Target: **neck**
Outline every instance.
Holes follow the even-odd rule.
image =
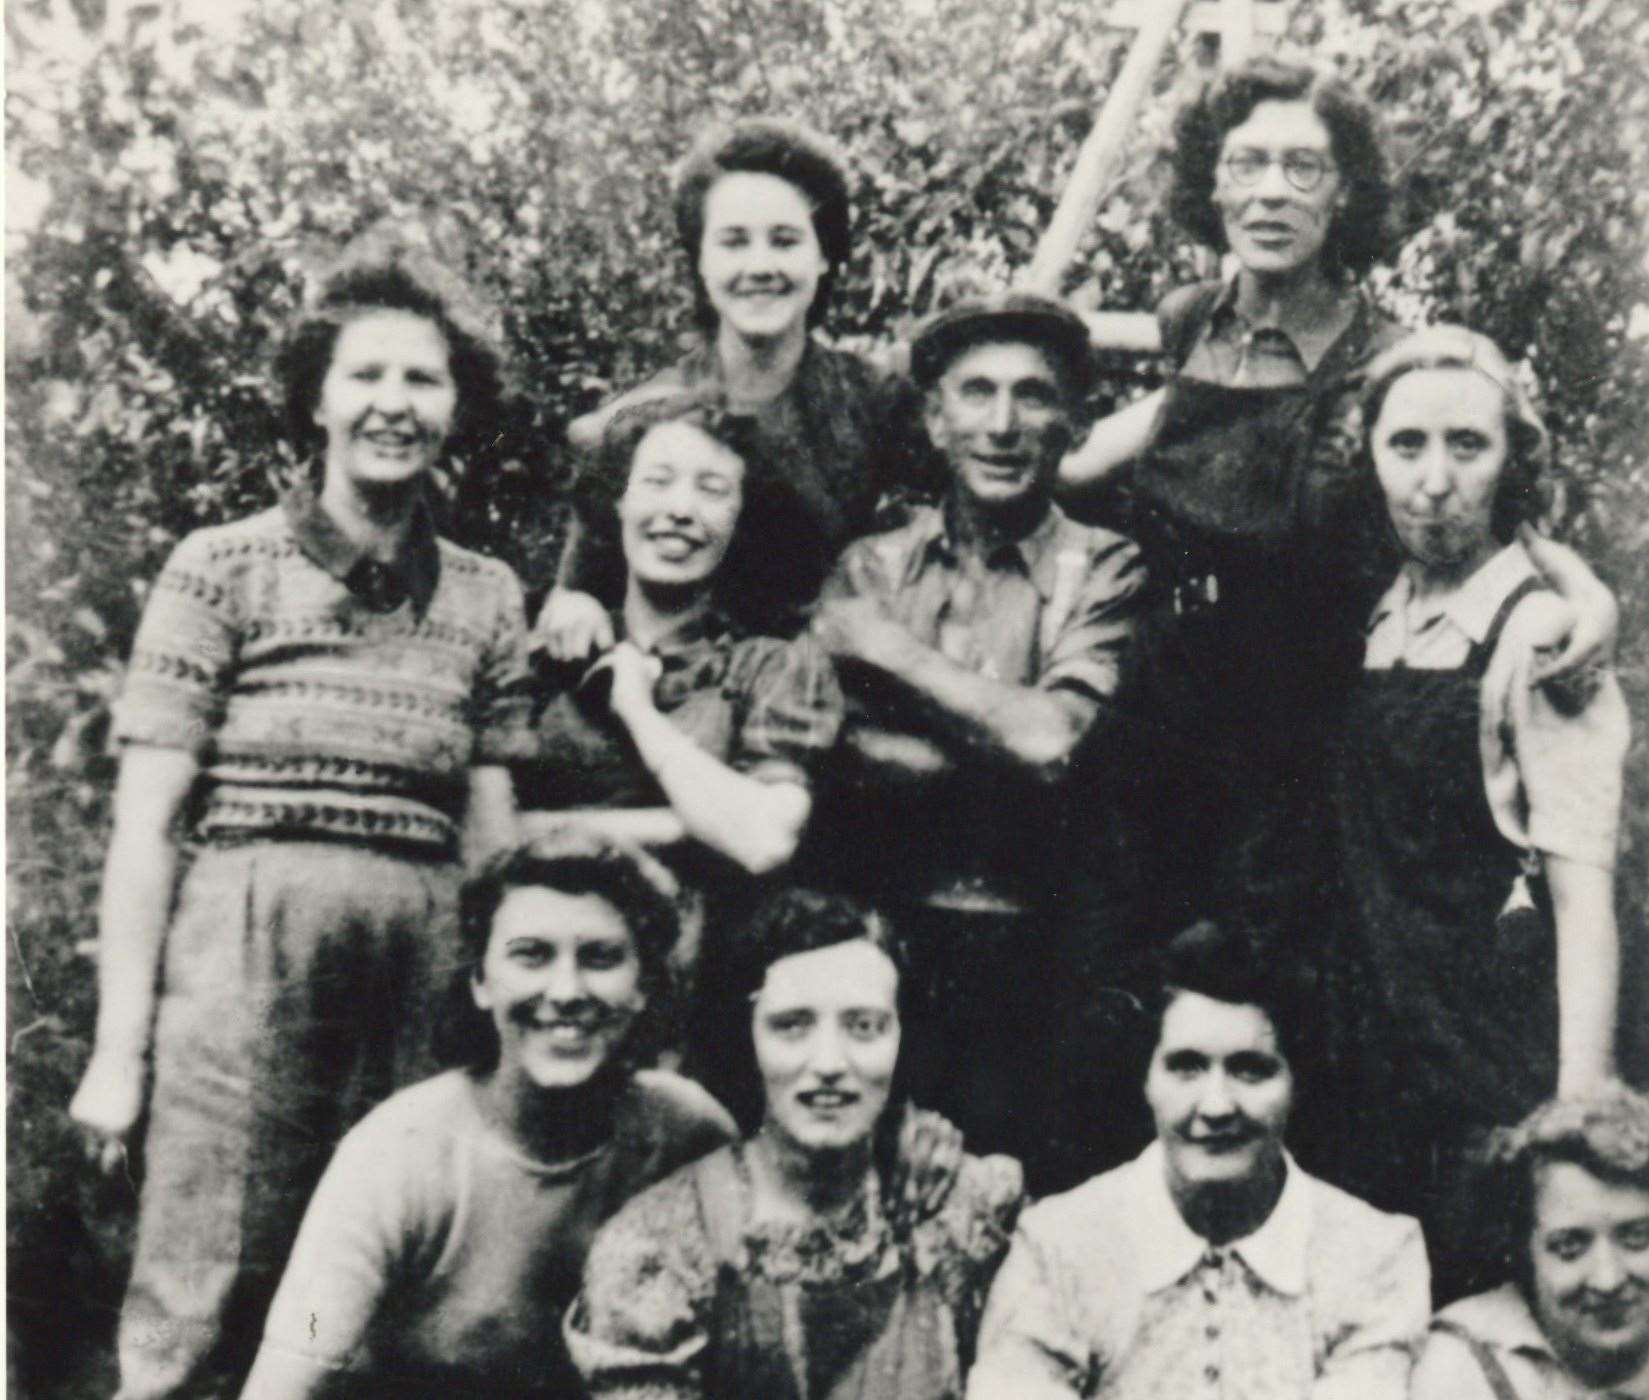
[[[1244,267],[1238,274],[1237,308],[1249,321],[1281,327],[1315,325],[1326,319],[1340,301],[1344,290],[1327,276],[1319,260],[1303,267],[1281,274],[1256,273]]]
[[[626,637],[644,651],[677,632],[709,611],[711,601],[709,589],[703,584],[686,585],[678,588],[645,584],[631,575],[627,583],[622,612]]]
[[[483,1103],[489,1120],[519,1151],[536,1160],[549,1163],[574,1159],[593,1151],[610,1138],[613,1130],[613,1112],[618,1094],[627,1081],[624,1071],[610,1061],[583,1084],[572,1088],[547,1088],[534,1083],[528,1076],[501,1064],[483,1082]]]
[[[764,403],[779,397],[791,384],[807,344],[806,324],[797,324],[776,337],[753,340],[741,335],[724,320],[718,328],[715,351],[728,397],[735,403]]]
[[[1047,489],[1037,489],[1010,503],[997,507],[984,506],[964,490],[952,490],[950,501],[949,522],[959,544],[966,544],[985,554],[997,547],[1022,540],[1036,529],[1048,515],[1052,495]]]
[[[1193,1231],[1212,1245],[1221,1246],[1255,1233],[1270,1216],[1280,1199],[1286,1176],[1286,1166],[1279,1154],[1267,1163],[1254,1178],[1236,1182],[1186,1183],[1169,1174],[1170,1194],[1181,1216]]]
[[[839,1151],[819,1152],[806,1150],[768,1121],[750,1142],[749,1153],[765,1190],[779,1207],[825,1214],[841,1209],[863,1191],[871,1163],[871,1144],[869,1138]]]
[[[1422,560],[1411,556],[1404,566],[1410,580],[1414,595],[1421,598],[1452,593],[1458,589],[1497,552],[1497,546],[1493,540],[1485,540],[1476,549],[1455,559],[1438,561]]]
[[[328,471],[319,499],[327,513],[346,537],[373,557],[385,561],[394,558],[409,535],[418,504],[421,478],[375,489],[348,481],[339,473]]]

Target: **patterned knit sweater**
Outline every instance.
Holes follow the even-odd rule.
[[[195,827],[201,836],[269,835],[334,837],[451,851],[471,765],[519,757],[524,737],[525,622],[521,587],[508,566],[435,538],[420,516],[425,584],[391,606],[373,605],[311,499],[299,497],[243,520],[194,532],[178,544],[148,599],[114,724],[118,741],[190,750],[204,768]]]

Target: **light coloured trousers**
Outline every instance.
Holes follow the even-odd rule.
[[[120,1398],[237,1395],[255,1353],[265,1315],[310,1194],[338,1139],[363,1113],[396,1089],[431,1073],[432,1022],[459,953],[456,928],[457,867],[448,861],[341,843],[270,840],[204,850],[186,875],[166,944],[154,1043],[154,1069],[134,1263],[119,1325]]]

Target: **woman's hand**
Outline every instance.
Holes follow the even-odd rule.
[[[896,1229],[905,1230],[939,1212],[959,1176],[964,1154],[963,1133],[940,1114],[907,1104],[900,1127],[897,1159],[890,1188],[890,1216]]]
[[[147,1078],[145,1059],[140,1055],[95,1051],[69,1108],[70,1117],[82,1130],[87,1157],[107,1176],[126,1162],[126,1141],[142,1110]]]
[[[611,677],[610,707],[613,713],[629,724],[633,716],[654,709],[653,689],[662,671],[662,664],[658,658],[647,654],[627,640],[615,646],[599,661],[595,670],[608,672]]]
[[[1535,642],[1539,653],[1531,678],[1536,684],[1552,680],[1584,690],[1592,672],[1611,661],[1619,626],[1619,607],[1613,595],[1573,549],[1541,536],[1525,523],[1519,527],[1519,540],[1537,568],[1569,606],[1571,615],[1567,629]]]
[[[531,643],[533,650],[542,650],[553,661],[583,661],[613,646],[615,638],[610,615],[595,597],[580,591],[557,587],[549,593],[535,623]]]

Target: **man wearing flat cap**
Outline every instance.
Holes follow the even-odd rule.
[[[1059,460],[1072,442],[1071,417],[1093,379],[1087,327],[1061,303],[1029,292],[960,297],[923,326],[911,346],[911,373],[923,395],[925,427],[950,473],[942,503],[916,508],[903,526],[850,545],[824,589],[814,631],[835,658],[851,706],[841,781],[819,824],[838,843],[831,861],[841,879],[903,923],[912,944],[914,997],[907,1046],[915,1097],[957,1121],[974,1151],[1009,1151],[1024,1160],[1034,1188],[1050,1142],[1047,1093],[1071,978],[1060,945],[1061,895],[1073,862],[1089,858],[1090,813],[1073,823],[1073,773],[1102,763],[1111,702],[1123,681],[1143,574],[1136,548],[1119,534],[1071,521],[1051,498]]]

